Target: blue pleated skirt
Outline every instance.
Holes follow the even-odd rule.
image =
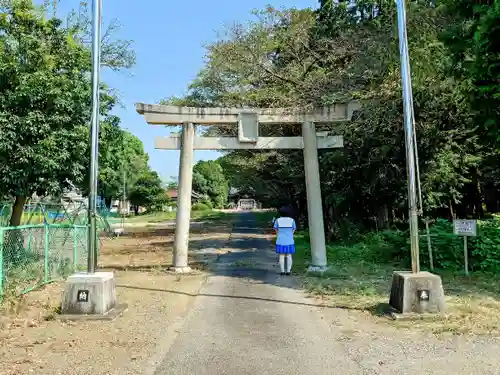
[[[276,244],[276,248],[275,246],[276,252],[278,254],[291,254],[295,253],[295,246],[294,244],[290,245],[282,245]]]

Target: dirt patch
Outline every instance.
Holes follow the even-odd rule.
[[[140,228],[128,228],[123,235],[116,237],[101,236],[101,246],[99,264],[101,268],[116,269],[158,269],[171,267],[172,263],[174,232],[174,228],[159,228],[144,227]],[[209,225],[198,228],[190,229],[190,263],[192,267],[203,268],[203,264],[215,259],[218,253],[224,252],[224,248],[230,235],[231,225]],[[211,252],[202,251],[206,249],[216,249]]]
[[[205,264],[216,259],[218,253],[223,253],[230,234],[231,225],[216,225],[193,230],[190,237],[190,264],[199,270],[194,275],[184,276],[172,275],[163,271],[172,264],[173,229],[135,228],[116,238],[101,238],[100,268],[114,271],[117,278],[117,294],[120,303],[126,303],[130,306],[123,316],[112,322],[84,322],[64,323],[53,320],[60,303],[64,283],[52,284],[19,298],[6,300],[0,312],[0,362],[2,366],[2,375],[23,375],[33,373],[40,375],[88,375],[143,374],[154,366],[152,362],[159,350],[166,351],[165,347],[180,328],[193,300],[206,277],[202,270]]]
[[[6,375],[17,375],[35,373],[40,375],[51,374],[97,375],[120,374],[141,374],[148,365],[149,358],[154,355],[158,343],[167,335],[176,334],[168,331],[170,326],[187,312],[191,301],[197,293],[205,278],[203,274],[179,278],[173,275],[129,271],[117,273],[117,293],[120,302],[128,303],[129,307],[123,316],[112,322],[91,322],[63,323],[53,320],[62,293],[62,285],[51,285],[42,290],[28,294],[25,298],[25,311],[5,325],[0,334],[2,373]]]

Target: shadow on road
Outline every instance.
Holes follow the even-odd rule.
[[[253,300],[278,303],[311,307],[320,307],[347,310],[368,311],[364,308],[351,308],[339,305],[331,305],[320,303],[307,303],[290,301],[284,300],[263,298],[250,296],[220,295],[221,294],[189,293],[176,290],[152,288],[118,284],[116,288],[120,288],[155,292],[160,292],[185,295],[193,297],[201,296],[206,297],[220,298],[237,299]],[[374,305],[372,309],[368,309],[369,311],[373,310],[373,313],[386,308],[386,304]]]

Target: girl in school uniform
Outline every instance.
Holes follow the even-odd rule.
[[[276,253],[279,254],[279,262],[281,271],[281,275],[290,275],[292,264],[292,254],[295,253],[294,234],[296,230],[296,225],[295,221],[291,216],[289,212],[285,207],[280,210],[280,217],[274,221],[274,229],[277,234],[276,245]],[[286,261],[286,269],[285,266],[285,259]]]

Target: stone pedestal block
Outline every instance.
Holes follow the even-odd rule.
[[[61,314],[66,315],[105,315],[115,308],[117,302],[115,281],[113,272],[97,272],[92,274],[82,273],[78,273],[71,276],[67,279],[61,308]]]
[[[390,305],[401,314],[414,313],[422,314],[425,313],[438,313],[445,311],[445,304],[444,293],[440,276],[427,272],[414,273],[406,271],[396,271],[393,275],[390,299]]]

